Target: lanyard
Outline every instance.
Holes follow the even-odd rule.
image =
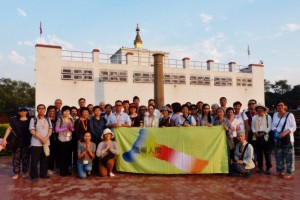
[[[86,119],[84,120],[80,119],[81,123],[82,122],[84,130],[87,131],[87,120]]]

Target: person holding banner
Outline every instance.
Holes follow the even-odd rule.
[[[230,166],[230,175],[241,174],[244,176],[242,177],[249,178],[250,176],[250,172],[255,166],[255,165],[253,161],[254,155],[254,151],[252,145],[245,140],[245,133],[241,132],[238,132],[237,137],[239,142],[237,144],[235,148],[234,155],[234,161]]]
[[[170,127],[170,119],[169,115],[170,111],[168,107],[166,106],[162,106],[162,108],[160,110],[162,114],[162,116],[159,120],[159,127]]]
[[[207,103],[203,104],[202,114],[200,119],[198,119],[198,124],[196,125],[201,126],[212,126],[214,121],[213,117],[211,115],[210,108],[209,104],[205,104]]]
[[[195,118],[191,115],[189,115],[189,109],[188,105],[184,104],[183,106],[182,104],[182,115],[181,115],[177,118],[175,122],[175,126],[196,126],[196,122]]]
[[[103,133],[101,137],[104,140],[98,145],[96,153],[97,157],[99,157],[99,170],[100,176],[105,176],[110,175],[108,176],[113,177],[115,176],[112,171],[114,166],[116,157],[119,153],[117,142],[110,140],[114,138],[114,133],[108,128],[106,128]]]

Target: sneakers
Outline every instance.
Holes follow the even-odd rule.
[[[112,177],[116,176],[112,173],[109,173],[110,178],[111,177]]]

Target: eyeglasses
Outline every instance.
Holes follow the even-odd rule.
[[[120,104],[116,104],[118,105],[114,105],[117,106],[123,106]]]

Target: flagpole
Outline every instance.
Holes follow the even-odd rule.
[[[250,65],[250,49],[248,44],[248,65]]]
[[[42,24],[40,20],[40,43],[41,45],[41,41],[42,31]]]

